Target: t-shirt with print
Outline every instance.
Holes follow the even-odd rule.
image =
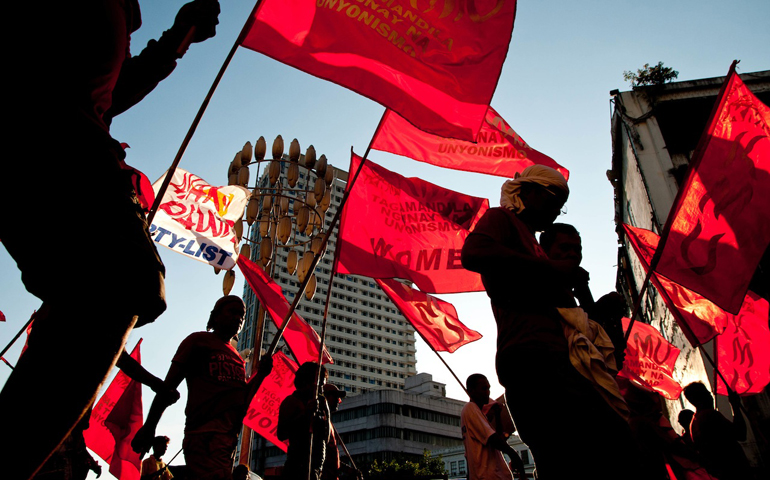
[[[231,345],[210,332],[198,332],[190,335],[181,343],[172,361],[178,363],[182,368],[188,389],[188,398],[185,413],[187,419],[185,429],[185,433],[197,433],[210,432],[229,433],[236,432],[240,426],[246,409],[246,383],[244,361]]]

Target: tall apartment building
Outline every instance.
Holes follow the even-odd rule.
[[[709,118],[724,78],[720,77],[635,88],[631,91],[611,92],[613,105],[612,130],[612,169],[606,173],[614,188],[615,218],[620,243],[617,279],[617,289],[625,295],[630,306],[637,297],[646,274],[621,230],[623,223],[661,233],[679,187],[685,177],[696,146]],[[693,381],[701,381],[716,391],[713,369],[700,351],[691,346],[654,288],[650,288],[641,309],[642,321],[654,325],[666,339],[682,350],[673,373],[683,387]],[[766,393],[744,397],[744,403],[754,417],[755,425],[767,432],[770,425],[770,396]],[[770,104],[770,71],[741,74],[741,79],[764,104]],[[767,446],[752,440],[745,447],[755,465],[770,461],[766,450],[761,456],[759,451]],[[691,408],[682,396],[679,400],[666,402],[672,425],[679,429],[675,419],[682,408]],[[751,289],[767,297],[767,277],[757,273]],[[725,397],[718,396],[717,408],[729,418],[731,411]],[[717,357],[712,341],[703,347],[713,358]],[[765,253],[763,271],[770,273],[770,255]]]
[[[403,389],[406,378],[416,373],[415,340],[414,329],[371,278],[349,275],[337,275],[333,285],[326,337],[326,345],[335,362],[328,366],[329,381],[353,395],[380,389]],[[327,292],[329,287],[337,230],[335,226],[325,255],[316,268],[317,290],[311,301],[303,298],[296,310],[320,335]],[[287,249],[277,246],[274,265],[269,265],[273,279],[280,285],[288,301],[292,302],[299,285],[298,276],[289,274],[287,268]],[[259,303],[249,286],[245,284],[243,297],[247,307],[246,320],[239,342],[239,349],[251,348]],[[347,180],[347,172],[334,167],[331,202],[324,220],[325,229],[329,227],[342,198]],[[300,167],[300,177],[294,190],[313,189],[316,175]],[[269,347],[277,330],[271,321],[267,321],[262,347]],[[261,239],[257,222],[249,229],[248,236],[256,247]],[[289,161],[284,157],[281,179],[284,193],[289,190],[285,174]],[[269,189],[269,180],[266,174],[259,179],[259,185],[264,189]],[[295,243],[307,242],[312,238],[302,233],[296,236]],[[294,202],[290,202],[290,212],[294,213]],[[252,248],[253,256],[257,255],[258,248]]]

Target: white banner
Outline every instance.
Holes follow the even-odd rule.
[[[248,200],[249,192],[246,188],[239,186],[214,187],[201,178],[182,169],[177,168],[150,227],[151,234],[155,242],[176,252],[216,267],[229,270],[235,266],[237,258],[234,223],[242,220],[244,209]],[[165,174],[152,185],[157,196]]]

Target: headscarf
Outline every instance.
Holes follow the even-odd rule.
[[[567,182],[563,175],[556,170],[550,167],[538,164],[527,167],[521,174],[517,173],[514,179],[506,181],[502,187],[500,205],[518,214],[522,212],[525,207],[519,196],[522,183],[535,183],[543,186],[547,188],[551,187],[561,190],[568,198],[569,192]]]

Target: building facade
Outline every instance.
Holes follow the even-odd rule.
[[[421,458],[426,450],[432,451],[462,446],[462,437],[460,427],[460,413],[466,402],[446,397],[446,384],[433,381],[431,374],[421,373],[406,378],[404,390],[387,389],[373,390],[345,398],[332,418],[333,424],[357,466],[365,465],[373,461],[387,461],[397,458]],[[277,447],[269,447],[266,451],[265,468],[283,466],[286,456]],[[337,383],[330,378],[330,383]]]
[[[615,220],[620,243],[618,264],[617,289],[625,295],[630,306],[634,304],[645,278],[644,270],[623,233],[623,223],[661,233],[680,185],[684,180],[697,144],[706,126],[724,78],[720,77],[635,88],[631,91],[612,91],[612,169],[606,173],[614,188]],[[675,379],[683,386],[699,380],[716,392],[713,368],[701,351],[691,346],[654,288],[650,287],[640,309],[641,320],[656,327],[666,339],[682,350],[674,371]],[[770,425],[770,398],[765,389],[765,393],[744,398],[744,403],[752,414],[754,428],[767,432]],[[741,74],[742,81],[766,104],[770,104],[770,71]],[[767,444],[753,436],[744,446],[752,462],[758,467],[768,461]],[[671,423],[681,432],[676,420],[679,410],[692,407],[682,398],[666,402]],[[750,288],[767,297],[766,280],[758,273]],[[717,408],[730,419],[732,413],[725,397],[717,396]],[[717,358],[712,341],[703,348],[713,358]],[[767,253],[762,263],[767,263]]]

